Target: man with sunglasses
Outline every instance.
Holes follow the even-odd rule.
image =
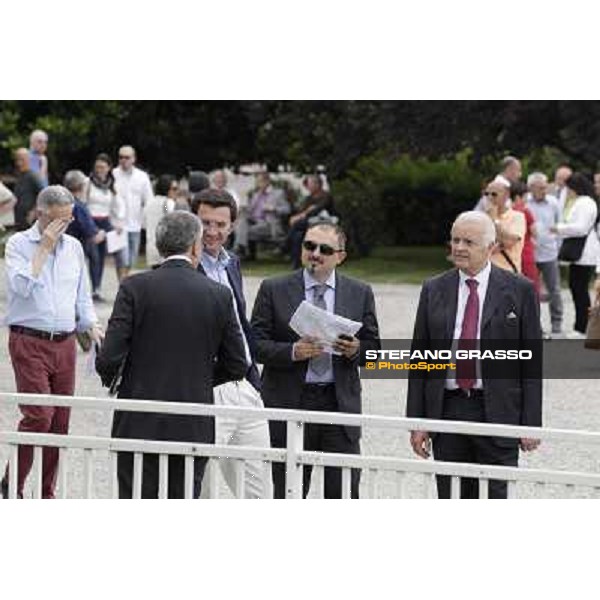
[[[113,171],[117,193],[124,201],[126,209],[125,229],[128,235],[128,262],[124,267],[124,277],[129,271],[136,263],[139,252],[143,219],[144,207],[153,197],[152,187],[148,174],[135,166],[136,156],[134,148],[130,146],[122,146],[118,152],[119,164]]]
[[[352,413],[361,413],[361,386],[357,368],[364,363],[365,350],[380,349],[379,331],[373,292],[369,285],[340,274],[336,269],[346,258],[346,236],[339,226],[327,222],[309,226],[305,236],[302,249],[302,269],[288,275],[276,277],[262,281],[255,303],[251,322],[256,343],[258,361],[263,363],[262,396],[266,407]],[[300,338],[289,325],[292,316],[300,304],[306,300],[327,311],[363,323],[356,337],[338,338],[335,355],[324,352],[318,338]],[[306,424],[305,429],[304,448],[313,451],[360,454],[360,428],[335,425]],[[325,498],[342,498],[341,468],[325,467]],[[285,498],[285,464],[273,462],[274,497]],[[286,423],[270,421],[271,446],[286,447]],[[360,472],[351,470],[351,496],[357,499]],[[305,498],[310,485],[311,467],[303,467],[303,489]]]

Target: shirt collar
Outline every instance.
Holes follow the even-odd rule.
[[[225,269],[230,262],[231,258],[224,248],[221,248],[217,256],[215,257],[206,252],[202,252],[201,262],[206,265],[212,268],[220,267]]]
[[[303,271],[304,280],[304,284],[305,290],[307,290],[322,284],[314,278],[305,268]],[[335,269],[324,283],[331,289],[335,290],[335,279]]]
[[[459,270],[460,285],[466,285],[467,279],[475,279],[478,283],[478,288],[481,289],[481,287],[487,285],[490,276],[491,270],[491,263],[492,262],[488,261],[484,268],[478,273],[474,276],[467,275],[463,271]]]
[[[188,262],[190,264],[192,264],[191,258],[186,255],[172,255],[164,259],[163,263],[172,260],[184,260]]]

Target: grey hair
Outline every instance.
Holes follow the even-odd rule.
[[[48,135],[45,131],[40,129],[35,129],[30,135],[30,144],[35,140],[39,138],[42,138],[48,141]]]
[[[187,211],[175,211],[162,217],[157,226],[156,231],[156,246],[159,253],[163,258],[178,254],[186,254],[190,248],[202,234],[202,225],[198,217]]]
[[[548,184],[548,177],[544,173],[540,172],[533,172],[528,176],[527,181],[527,185],[530,186],[537,183]]]
[[[83,172],[79,170],[69,170],[65,175],[63,181],[64,186],[71,192],[74,193],[84,188],[87,182],[87,178]]]
[[[458,215],[454,222],[453,226],[462,222],[477,222],[484,226],[483,236],[484,236],[483,242],[486,247],[496,241],[496,228],[494,222],[486,213],[479,211],[467,211]]]
[[[501,162],[501,166],[502,170],[504,170],[508,167],[518,163],[520,163],[519,159],[513,156],[508,156],[504,157]]]
[[[45,212],[52,206],[56,205],[63,206],[74,204],[74,198],[71,192],[66,188],[60,185],[52,185],[43,189],[37,196],[36,205],[39,210]]]

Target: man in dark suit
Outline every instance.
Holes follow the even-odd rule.
[[[193,203],[193,210],[203,223],[203,251],[198,270],[211,279],[229,288],[233,294],[236,317],[242,330],[247,368],[245,379],[239,382],[231,382],[218,386],[215,390],[215,405],[256,408],[265,408],[260,393],[260,377],[255,361],[255,344],[247,317],[240,263],[238,257],[224,248],[237,217],[237,206],[233,197],[226,190],[206,189],[198,193]],[[268,422],[265,418],[247,417],[218,417],[216,421],[216,437],[218,445],[246,446],[266,448],[270,447]],[[244,497],[252,499],[269,499],[273,496],[271,472],[266,464],[258,460],[246,460],[244,464]],[[221,470],[227,483],[233,494],[238,495],[235,461],[224,458],[220,460]]]
[[[265,406],[297,409],[361,413],[361,386],[357,366],[364,364],[365,350],[380,348],[379,332],[372,289],[366,284],[339,274],[335,269],[345,258],[345,234],[337,225],[319,224],[308,229],[303,242],[302,259],[304,268],[289,275],[277,277],[263,281],[256,299],[251,321],[256,341],[258,361],[264,364],[262,379],[262,394]],[[335,346],[340,356],[325,353],[317,339],[300,337],[290,328],[290,318],[304,299],[328,311],[363,323],[356,337],[339,338]],[[331,425],[309,425],[305,427],[304,446],[307,450],[360,454],[360,428]],[[325,468],[325,498],[341,498],[341,470],[337,468]],[[280,463],[273,463],[274,494],[277,499],[285,497],[285,466]],[[286,447],[286,423],[270,421],[271,443],[273,447]],[[353,469],[351,480],[351,495],[358,498],[359,472]],[[305,497],[308,493],[311,469],[305,466],[303,476]]]
[[[97,358],[96,367],[105,385],[109,385],[125,360],[119,397],[124,398],[201,403],[213,403],[213,386],[245,377],[247,366],[240,331],[234,312],[231,294],[226,288],[200,275],[196,270],[202,247],[202,226],[196,216],[177,210],[163,217],[157,227],[156,236],[157,248],[165,260],[159,268],[126,279],[121,285],[109,323],[105,341]],[[214,423],[211,417],[115,411],[112,433],[113,437],[123,438],[214,443]],[[156,499],[158,488],[158,456],[147,453],[144,457],[142,497]],[[169,458],[169,498],[184,497],[184,459],[180,455]],[[118,453],[119,497],[131,499],[133,474],[131,453]],[[198,497],[207,458],[195,458],[194,495]]]
[[[541,338],[539,307],[533,285],[526,279],[491,265],[490,258],[495,246],[496,232],[493,221],[484,213],[471,211],[461,214],[453,224],[451,236],[452,258],[456,268],[426,281],[422,287],[413,336],[413,349],[473,349],[478,347],[536,348]],[[542,381],[536,363],[527,361],[514,362],[515,368],[499,376],[498,368],[491,366],[491,361],[459,360],[455,371],[449,371],[442,377],[415,371],[410,372],[408,390],[407,417],[484,422],[539,427],[542,423]],[[431,441],[435,458],[444,461],[517,466],[519,446],[525,451],[534,450],[540,443],[534,439],[514,439],[439,433],[431,436],[425,431],[412,431],[411,444],[415,453],[424,458],[429,457]],[[479,493],[477,480],[465,477],[461,483],[461,498],[477,498]],[[489,498],[505,498],[507,494],[506,482],[489,481]],[[437,476],[439,498],[450,498],[450,477]]]

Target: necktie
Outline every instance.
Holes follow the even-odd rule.
[[[474,279],[467,279],[466,283],[469,288],[469,294],[465,308],[462,325],[461,334],[458,345],[458,350],[475,350],[477,345],[477,336],[479,316],[479,297],[477,291],[478,282]],[[462,359],[456,361],[457,365],[456,372],[456,381],[459,388],[469,390],[474,387],[476,379],[476,359]]]
[[[309,366],[315,375],[320,376],[327,372],[331,365],[331,355],[327,353],[323,353],[320,355],[311,359],[310,358]],[[313,304],[317,307],[327,311],[326,303],[324,297],[328,287],[326,284],[318,284],[313,287]]]

